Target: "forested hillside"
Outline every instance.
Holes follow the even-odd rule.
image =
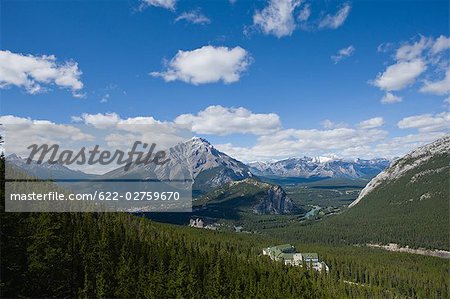
[[[281,241],[249,235],[238,235],[155,223],[144,218],[122,213],[4,213],[4,180],[2,163],[1,263],[1,298],[16,297],[151,298],[325,298],[410,296],[444,298],[448,295],[446,280],[447,267],[440,259],[388,253],[377,250],[346,247],[332,247],[297,244],[300,248],[317,251],[331,267],[330,274],[322,274],[297,267],[288,267],[260,256],[261,248]]]
[[[385,171],[371,181],[361,194],[365,194],[353,203],[351,208],[339,215],[330,216],[315,223],[292,223],[282,228],[267,229],[265,233],[274,236],[291,240],[304,240],[308,242],[334,244],[361,244],[372,243],[381,244],[396,243],[402,246],[408,246],[418,248],[450,250],[449,210],[450,158],[450,137],[448,136],[415,150],[398,160]]]

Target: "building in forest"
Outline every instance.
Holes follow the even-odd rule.
[[[296,251],[295,247],[290,244],[283,244],[280,245],[269,247],[263,249],[263,255],[269,256],[272,260],[277,261],[282,261],[285,265],[296,266],[303,266],[303,264],[317,271],[324,271],[329,272],[329,267],[324,262],[319,260],[317,253],[301,253]]]

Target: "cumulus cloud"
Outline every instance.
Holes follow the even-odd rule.
[[[258,114],[242,107],[236,108],[230,108],[217,105],[219,106],[210,106],[194,115],[192,114],[182,114],[175,119],[175,123],[180,124],[191,124],[193,131],[199,134],[213,134],[217,135],[240,134],[253,134],[257,135],[268,134],[277,130],[281,127],[279,116],[273,113],[265,114]]]
[[[82,97],[81,91],[83,87],[80,77],[82,73],[76,62],[70,61],[59,63],[54,55],[48,55],[38,56],[19,54],[8,51],[0,51],[0,88],[6,88],[12,86],[16,86],[25,89],[27,93],[34,94],[45,91],[49,86],[53,85],[62,88],[70,89],[75,97]]]
[[[93,114],[89,114],[85,113],[80,116],[72,116],[72,118],[71,118],[73,122],[84,122],[85,124],[92,125],[96,127],[101,128],[109,127],[118,123],[120,119],[119,115],[115,113],[109,113],[101,114],[103,113]]]
[[[450,37],[447,37],[443,35],[442,35],[436,39],[431,49],[431,52],[434,54],[438,53],[442,51],[450,49]]]
[[[175,20],[175,22],[181,21],[185,21],[189,23],[196,24],[200,24],[202,25],[211,23],[211,20],[203,14],[200,10],[201,9],[196,9],[190,11],[181,13]]]
[[[322,130],[314,129],[307,130],[291,129],[281,130],[269,135],[260,136],[254,146],[250,147],[236,147],[229,143],[216,146],[224,152],[244,161],[278,159],[290,157],[297,157],[307,155],[312,156],[328,154],[333,152],[342,155],[343,151],[348,149],[357,147],[370,146],[376,142],[383,140],[387,135],[387,131],[375,129],[343,128]]]
[[[323,122],[324,129],[283,129],[278,115],[272,113],[264,114],[257,114],[243,107],[235,108],[230,108],[219,106],[211,106],[195,114],[183,114],[177,117],[172,121],[160,121],[150,116],[143,116],[123,118],[116,113],[83,114],[79,116],[73,117],[73,121],[82,123],[90,126],[89,133],[95,134],[97,129],[104,130],[113,129],[118,131],[107,135],[105,139],[106,145],[117,148],[128,149],[130,144],[137,140],[146,140],[155,141],[166,148],[180,142],[187,140],[191,135],[183,135],[175,134],[175,128],[191,128],[195,133],[208,135],[251,134],[256,135],[256,143],[251,146],[240,146],[229,143],[214,145],[220,150],[242,161],[280,159],[290,157],[328,155],[332,153],[343,158],[354,158],[393,157],[400,156],[417,147],[450,133],[450,112],[445,112],[434,114],[425,114],[406,117],[397,122],[397,126],[401,129],[415,130],[416,132],[402,136],[390,138],[388,131],[381,128],[384,124],[384,120],[381,116],[364,120],[352,126],[333,122],[329,120]],[[47,138],[59,137],[73,139],[88,139],[90,135],[85,135],[69,125],[60,125],[45,121],[37,121],[8,115],[0,118],[1,123],[10,124],[14,123],[28,133],[18,135],[27,142],[38,135]],[[46,124],[49,129],[33,131],[27,128],[34,123]]]
[[[381,103],[386,104],[390,104],[402,102],[402,97],[394,95],[393,93],[387,92],[386,93],[383,97],[382,96]]]
[[[432,43],[432,39],[431,39],[421,36],[419,41],[415,42],[411,44],[405,42],[402,46],[397,49],[395,56],[396,59],[402,61],[407,61],[415,59],[421,56],[423,51],[430,46],[430,43]]]
[[[380,157],[393,158],[400,157],[404,155],[414,149],[418,147],[434,141],[446,135],[446,132],[431,132],[427,133],[417,133],[391,138],[378,143],[373,146],[365,146],[358,148],[350,148],[343,151],[343,154],[351,157],[360,156],[364,156],[368,158],[373,157]]]
[[[92,114],[84,113],[81,115],[72,117],[72,122],[82,123],[103,129],[105,128],[120,127],[127,128],[128,125],[145,125],[156,126],[161,125],[172,126],[177,126],[187,128],[191,128],[193,132],[200,134],[226,135],[231,134],[254,134],[256,135],[269,134],[281,128],[280,120],[277,114],[272,113],[264,114],[255,113],[242,107],[236,108],[225,107],[219,105],[215,106],[210,106],[196,114],[181,114],[172,121],[160,121],[150,116],[141,116],[125,118],[121,118],[117,113],[102,113]]]
[[[400,90],[410,85],[415,82],[416,78],[420,75],[425,71],[427,67],[424,61],[420,59],[415,59],[411,61],[402,61],[392,65],[387,68],[384,72],[379,74],[373,83],[376,86],[383,90],[387,91],[391,91]]]
[[[95,137],[88,133],[84,132],[77,127],[71,125],[59,124],[46,120],[37,120],[11,115],[0,116],[0,122],[5,133],[5,151],[7,155],[14,153],[18,155],[26,155],[30,152],[27,149],[28,146],[34,144],[58,144],[67,147],[76,142],[83,142],[95,140]]]
[[[354,54],[355,48],[353,45],[348,46],[348,47],[340,49],[336,55],[331,56],[331,58],[335,64],[336,64],[342,60],[343,59],[351,56]]]
[[[178,80],[196,85],[200,84],[211,83],[222,81],[227,84],[239,81],[241,75],[251,63],[252,59],[246,50],[238,46],[234,48],[207,46],[190,51],[184,51],[180,50],[166,65],[166,70],[161,72],[151,72],[150,75],[156,77],[161,77],[167,82]]]
[[[332,29],[336,29],[340,27],[344,23],[348,16],[350,12],[351,8],[350,4],[346,3],[338,10],[336,14],[332,15],[333,14],[328,14],[323,17],[319,22],[318,27],[319,29],[323,29],[327,28]]]
[[[177,0],[141,0],[141,9],[142,9],[148,6],[160,7],[166,9],[171,10],[175,10],[175,8]]]
[[[423,87],[419,90],[422,92],[430,93],[438,95],[445,95],[450,93],[450,68],[445,72],[445,76],[442,80],[434,81],[436,82],[425,81]]]
[[[359,127],[363,129],[371,129],[380,127],[384,125],[384,119],[381,117],[376,117],[374,118],[368,119],[363,121],[359,123]]]
[[[80,116],[72,116],[72,122],[81,122],[88,125],[91,125],[97,128],[106,128],[113,127],[119,125],[151,125],[164,123],[154,119],[153,117],[149,116],[145,116],[134,117],[123,119],[116,113],[102,113],[92,114],[84,113]]]
[[[404,118],[397,123],[398,127],[402,129],[416,129],[422,133],[429,132],[446,131],[450,131],[450,113],[445,112],[433,115],[431,114],[425,114],[413,116],[408,117]]]
[[[296,28],[296,24],[294,16],[294,12],[296,8],[300,5],[301,1],[299,0],[270,0],[268,4],[265,8],[260,11],[256,11],[253,17],[253,22],[255,26],[261,30],[264,34],[277,36],[278,38],[291,35]]]
[[[335,126],[335,122],[327,121],[324,129],[282,129],[270,134],[259,136],[255,144],[249,147],[237,146],[231,143],[218,144],[217,148],[234,157],[243,161],[282,159],[289,157],[313,156],[334,154],[342,158],[372,158],[381,157],[392,158],[401,156],[417,147],[433,141],[449,133],[450,129],[450,113],[440,113],[435,115],[427,114],[404,118],[398,122],[398,127],[402,129],[415,129],[416,133],[390,138],[388,131],[379,128],[384,125],[383,117],[376,117],[362,121],[353,127],[345,126]]]
[[[418,91],[439,95],[445,95],[450,93],[450,63],[448,53],[445,55],[446,50],[450,49],[450,38],[442,35],[436,38],[420,36],[418,40],[410,42],[403,42],[395,51],[395,62],[387,67],[386,70],[378,74],[375,80],[371,81],[372,84],[387,92],[382,101],[384,103],[399,102],[400,98],[393,95],[388,91],[398,91],[414,84],[421,76],[428,79],[422,80],[423,84]],[[444,79],[437,79],[441,74],[445,71]]]
[[[338,123],[332,121],[328,119],[327,119],[323,121],[322,120],[321,124],[325,129],[329,129],[342,128],[348,127],[348,125],[347,124],[342,122]]]
[[[72,117],[72,122],[80,123],[95,131],[100,130],[103,132],[105,141],[107,146],[124,150],[128,150],[135,141],[151,143],[155,143],[157,149],[166,149],[174,146],[179,143],[187,140],[193,136],[189,126],[167,121],[161,121],[157,120],[151,116],[141,116],[122,118],[118,113],[112,113],[103,113],[91,114],[85,113],[79,116]]]

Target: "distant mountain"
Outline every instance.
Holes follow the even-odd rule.
[[[374,159],[370,160],[356,159],[352,161],[322,157],[310,158],[312,157],[305,157],[303,158],[291,158],[274,162],[252,162],[248,164],[253,174],[260,176],[298,177],[303,178],[323,177],[344,178],[360,178],[369,179],[375,176],[383,170],[389,165],[390,161],[386,159]]]
[[[35,161],[31,161],[31,163],[27,165],[27,159],[22,158],[14,154],[12,154],[6,157],[6,164],[13,166],[25,172],[29,175],[41,179],[91,179],[99,176],[87,173],[70,169],[60,164],[51,164],[46,162],[39,164]]]

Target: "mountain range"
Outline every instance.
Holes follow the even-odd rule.
[[[240,180],[257,176],[271,176],[288,177],[311,178],[315,177],[322,178],[362,178],[369,179],[377,175],[389,165],[390,160],[381,158],[369,160],[357,159],[350,161],[320,157],[316,158],[305,157],[301,158],[291,158],[274,162],[253,162],[245,164],[218,150],[205,139],[196,137],[170,148],[168,152],[169,163],[162,165],[156,165],[152,163],[145,165],[135,165],[125,172],[123,166],[100,176],[88,174],[70,169],[62,165],[45,163],[39,164],[35,162],[26,165],[25,160],[13,154],[7,157],[7,162],[17,166],[35,176],[45,179],[54,177],[61,178],[71,178],[75,179],[96,177],[101,178],[147,178],[170,179],[176,177],[190,178],[194,179],[194,189],[203,190],[211,190],[228,182]]]
[[[51,164],[47,162],[44,162],[40,164],[33,160],[28,164],[26,159],[20,157],[15,154],[12,154],[7,156],[6,160],[7,164],[12,165],[18,168],[19,170],[24,171],[29,175],[42,179],[56,179],[54,178],[63,179],[90,179],[99,177],[98,175],[92,174],[88,174],[78,170],[73,170],[63,165],[59,164]],[[8,171],[5,175],[8,176]]]
[[[291,158],[273,162],[252,162],[248,164],[253,174],[260,176],[297,177],[304,178],[310,178],[317,177],[322,178],[326,177],[335,178],[360,178],[369,179],[375,176],[383,170],[390,164],[390,160],[382,158],[367,160],[362,159],[348,160],[331,158],[317,157],[313,158],[309,157]]]

